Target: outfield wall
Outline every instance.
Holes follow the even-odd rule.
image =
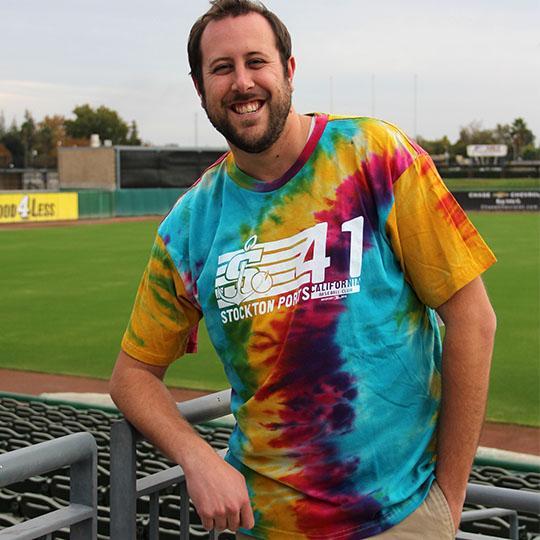
[[[502,190],[492,191],[483,190],[479,191],[453,192],[454,197],[466,212],[470,210],[483,211],[540,211],[540,191],[520,190],[511,191],[507,190]]]
[[[148,188],[111,191],[93,190],[50,192],[22,191],[0,192],[0,223],[14,223],[59,221],[95,218],[154,215],[166,215],[186,188]]]
[[[79,217],[78,202],[78,193],[42,192],[32,191],[26,192],[15,191],[0,193],[0,224],[7,223],[42,222],[72,220],[77,220]]]
[[[181,195],[185,192],[187,188],[133,188],[122,190],[111,191],[101,190],[88,190],[53,192],[20,191],[0,192],[0,224],[5,223],[30,222],[86,219],[154,215],[166,215]],[[540,211],[540,191],[487,191],[452,192],[465,210],[501,211]]]
[[[110,191],[96,190],[84,190],[78,191],[79,203],[79,215],[81,219],[93,218],[154,215],[165,215],[170,210],[181,195],[185,192],[187,188],[132,188],[123,190]],[[511,191],[507,190],[478,190],[476,191],[456,191],[452,193],[465,210],[498,211],[540,211],[540,191],[530,190]]]
[[[164,215],[168,213],[185,189],[181,188],[149,188],[145,189],[135,189],[111,191],[105,191],[91,190],[78,192],[79,202],[79,215],[81,219],[88,218],[98,218],[151,215]]]

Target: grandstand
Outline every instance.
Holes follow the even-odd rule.
[[[235,538],[231,532],[214,533],[205,531],[193,507],[189,502],[182,471],[139,435],[114,409],[57,402],[27,396],[2,395],[0,401],[0,539],[44,538],[57,539],[70,539],[70,529],[65,526],[67,514],[86,520],[86,532],[73,521],[71,538],[104,540],[129,538],[163,540],[217,538],[227,540]],[[477,463],[472,471],[463,521],[457,538],[462,540],[508,538],[523,540],[540,539],[540,466],[533,459],[531,463]],[[229,392],[225,391],[179,404],[180,410],[196,427],[201,436],[219,451],[224,452],[233,426],[228,419],[221,417],[229,408]],[[62,465],[78,464],[83,457],[94,476],[81,474],[81,466],[74,472],[57,465],[63,457]],[[88,465],[91,456],[82,454],[84,447],[90,445],[84,436],[92,440],[94,451],[94,466]],[[63,517],[64,521],[44,520],[52,511]],[[22,472],[14,483],[13,469],[18,467]],[[57,441],[60,447],[47,452],[47,446]],[[30,525],[37,519],[42,519],[40,527]],[[34,473],[43,464],[43,474]],[[86,504],[80,503],[80,497],[86,497]],[[54,464],[47,464],[47,454]],[[95,514],[94,529],[90,525]],[[218,415],[220,420],[208,421]],[[504,507],[485,510],[490,506]]]

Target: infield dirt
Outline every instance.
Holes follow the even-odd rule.
[[[100,379],[12,370],[0,369],[0,391],[9,392],[38,396],[43,393],[67,392],[86,393],[108,393],[108,381]],[[509,424],[485,422],[480,440],[480,446],[540,456],[540,429]],[[170,388],[172,394],[177,402],[184,401],[208,394],[208,391],[177,388]]]

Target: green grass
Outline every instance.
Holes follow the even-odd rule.
[[[2,265],[0,287],[2,306],[0,313],[0,367],[46,372],[108,378],[119,350],[120,340],[128,319],[138,283],[147,260],[157,226],[157,221],[73,226],[0,231],[0,244],[2,248]],[[199,354],[187,356],[170,369],[166,380],[171,384],[195,388],[220,389],[227,385],[223,370],[215,355],[204,328],[200,332]]]
[[[157,225],[156,221],[27,229],[23,230],[0,229],[2,264],[0,272],[0,298],[3,306],[0,312],[0,367],[108,378],[112,369],[142,271],[146,263]],[[498,214],[472,213],[471,217],[499,258],[499,262],[485,274],[485,280],[498,316],[498,327],[488,413],[489,419],[539,426],[540,292],[540,214]],[[228,386],[223,371],[210,344],[205,329],[201,328],[198,354],[185,356],[168,370],[167,381],[170,385],[215,390]]]
[[[453,179],[445,179],[444,182],[451,191],[472,191],[481,189],[486,190],[540,190],[540,178],[496,178],[492,179],[482,178],[457,178]]]
[[[540,214],[517,213],[510,215],[492,214],[476,212],[469,215],[497,256],[498,262],[484,274],[485,282],[497,315],[498,327],[495,346],[487,417],[493,420],[540,426]]]

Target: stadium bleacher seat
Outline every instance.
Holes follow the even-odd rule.
[[[107,540],[109,536],[110,427],[121,415],[93,408],[87,409],[74,407],[70,405],[56,405],[35,400],[29,401],[0,396],[0,453],[27,446],[74,432],[87,431],[93,435],[98,446],[98,540]],[[69,501],[70,481],[67,470],[63,469],[38,477],[34,477],[7,488],[0,489],[0,529],[66,505]],[[540,473],[511,471],[501,467],[487,466],[475,466],[470,477],[471,482],[521,489],[540,491]],[[159,539],[179,538],[180,497],[177,486],[173,486],[160,493]],[[137,475],[140,478],[174,465],[147,441],[139,441],[136,448],[138,466]],[[481,533],[508,539],[509,522],[504,518],[489,518],[462,524],[462,529],[467,532]],[[217,449],[226,448],[232,428],[215,424],[195,426],[200,435]],[[520,538],[524,540],[540,539],[540,514],[520,514]],[[137,502],[137,540],[146,540],[148,533],[149,497],[140,497]],[[204,530],[194,507],[190,503],[190,538],[203,540],[209,537],[208,532]],[[69,538],[69,531],[65,529],[54,533],[53,539],[62,540]],[[220,534],[220,540],[234,540],[234,535],[226,532]],[[467,509],[482,509],[480,505],[467,505]]]
[[[28,492],[26,492],[21,495],[19,505],[19,510],[21,517],[28,519],[34,518],[49,512],[54,511],[66,506],[65,504],[61,504],[57,502],[49,496]]]
[[[520,524],[522,524],[530,535],[534,535],[540,537],[540,516],[537,514],[526,513],[522,513],[520,516]]]
[[[0,514],[0,529],[3,528],[12,527],[10,526],[16,525],[22,521],[22,519]]]
[[[19,514],[19,498],[17,493],[9,489],[5,489],[0,491],[0,514]]]
[[[9,486],[11,490],[21,494],[27,492],[46,495],[49,493],[49,487],[47,483],[47,478],[40,476],[34,476],[36,477],[31,477],[21,482],[16,483]]]
[[[50,478],[49,482],[49,493],[52,498],[57,501],[63,501],[65,502],[69,501],[70,487],[70,480],[69,476],[59,475],[55,475]]]
[[[523,478],[533,486],[535,490],[540,490],[540,473],[526,473]]]
[[[502,518],[496,517],[492,517],[466,523],[463,523],[460,528],[463,532],[472,532],[488,536],[504,538],[510,538],[510,528],[508,522]],[[521,525],[519,528],[519,539],[527,540],[527,533],[525,525]]]

